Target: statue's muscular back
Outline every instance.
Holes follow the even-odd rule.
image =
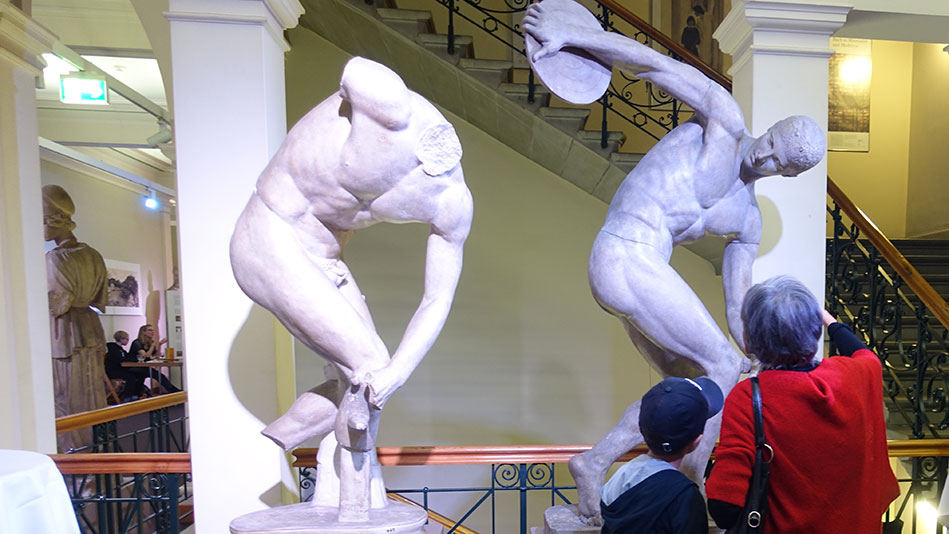
[[[468,195],[459,164],[460,146],[451,127],[440,113],[422,97],[406,89],[399,78],[387,70],[359,74],[377,77],[374,95],[359,94],[347,84],[348,65],[341,89],[314,108],[295,125],[257,183],[257,193],[268,207],[290,224],[309,252],[325,257],[338,255],[340,246],[349,232],[381,222],[421,222],[434,224],[448,216],[441,207],[453,197]],[[433,137],[444,145],[457,145],[457,156],[454,160],[429,162],[421,147]]]

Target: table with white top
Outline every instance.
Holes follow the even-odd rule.
[[[62,475],[50,457],[44,454],[28,451],[0,449],[0,534],[79,534],[79,529],[75,513]]]

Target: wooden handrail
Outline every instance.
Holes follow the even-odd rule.
[[[698,70],[711,79],[724,87],[731,93],[732,83],[730,79],[691,53],[680,44],[621,5],[614,0],[596,0],[602,5],[610,9],[622,19],[644,33],[649,37],[684,59],[684,61]]]
[[[148,473],[191,473],[191,457],[190,453],[89,453],[85,454],[49,454],[63,474],[125,474]]]
[[[573,456],[590,449],[593,445],[513,445],[511,446],[427,446],[405,447],[377,447],[377,455],[381,464],[388,466],[490,464],[513,463],[565,463]],[[292,467],[315,467],[316,448],[301,448],[291,451],[295,458]],[[622,462],[646,452],[645,446],[635,448],[621,458]]]
[[[458,465],[524,463],[566,463],[572,456],[590,449],[593,445],[513,445],[509,446],[437,446],[415,447],[377,447],[377,455],[382,466],[434,465]],[[908,457],[949,456],[949,439],[915,439],[913,440],[888,440],[889,457]],[[300,448],[291,451],[295,458],[292,467],[316,467],[316,448]],[[646,452],[646,447],[642,445],[634,448],[621,457],[619,461],[627,461]]]
[[[182,391],[174,393],[156,396],[141,400],[121,404],[97,410],[88,411],[61,417],[56,419],[56,430],[57,434],[75,430],[155,410],[185,403],[187,399],[187,392]]]
[[[828,193],[841,209],[847,215],[860,231],[881,254],[901,278],[913,291],[920,299],[932,315],[936,317],[945,327],[949,329],[949,307],[946,302],[910,263],[905,257],[879,229],[849,198],[836,184],[829,176],[827,182],[827,189]]]

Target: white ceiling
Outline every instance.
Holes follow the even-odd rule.
[[[172,162],[160,150],[143,148],[148,145],[147,139],[159,131],[158,121],[113,91],[109,95],[110,106],[85,106],[59,103],[59,75],[76,69],[51,54],[46,54],[48,66],[44,73],[44,87],[37,90],[37,104],[41,136],[64,145],[72,146],[94,157],[109,159],[110,163],[154,181],[174,187],[174,172]],[[130,0],[32,0],[32,17],[57,35],[59,42],[73,49],[86,60],[167,111],[167,100],[159,66],[153,55],[146,33]]]

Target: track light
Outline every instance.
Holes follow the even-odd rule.
[[[156,210],[160,205],[155,193],[153,190],[148,190],[149,194],[144,196],[143,201],[145,208],[152,210]]]

